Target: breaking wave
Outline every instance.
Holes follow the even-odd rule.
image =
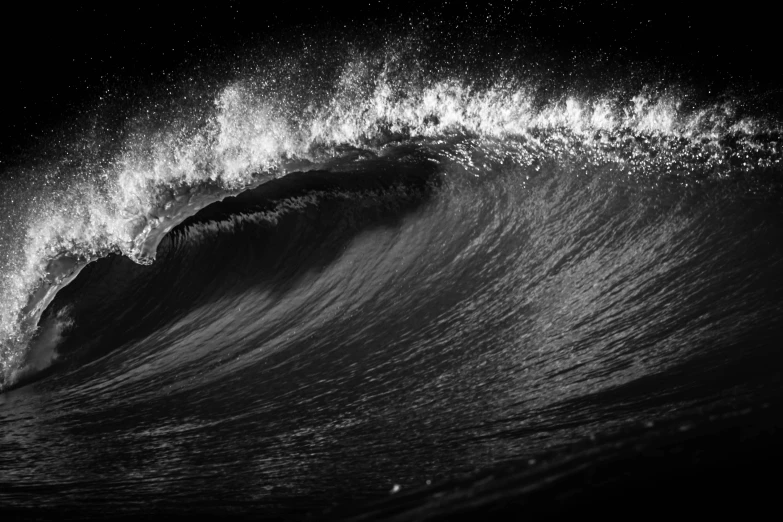
[[[682,86],[614,84],[554,90],[542,79],[501,68],[477,78],[422,59],[407,42],[363,54],[351,49],[327,60],[290,54],[248,69],[218,87],[187,86],[107,124],[97,114],[86,130],[64,135],[51,152],[14,168],[1,187],[5,221],[0,262],[0,389],[9,394],[35,381],[40,390],[57,390],[62,413],[84,430],[107,412],[96,396],[112,397],[113,414],[135,428],[114,427],[117,441],[148,437],[158,442],[159,467],[126,463],[139,480],[132,491],[101,471],[76,494],[81,499],[118,496],[129,511],[158,494],[161,477],[176,476],[167,493],[174,500],[197,494],[267,504],[354,487],[360,477],[379,484],[387,474],[405,485],[542,451],[635,422],[659,421],[699,408],[722,410],[777,393],[774,352],[781,309],[780,130],[776,119],[740,96],[704,97]],[[221,481],[206,488],[181,460],[185,442],[215,449],[212,428],[235,443],[204,458],[216,469],[254,478],[259,468],[271,483]],[[56,490],[81,465],[52,452],[46,481]],[[19,489],[38,480],[21,460],[5,467]],[[240,436],[252,424],[260,446]],[[22,507],[33,501],[23,491],[11,499]],[[9,420],[13,433],[27,429]],[[69,497],[51,496],[53,506]]]

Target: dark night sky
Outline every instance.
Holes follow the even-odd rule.
[[[32,2],[2,20],[4,113],[0,125],[0,155],[28,147],[55,125],[77,115],[107,89],[131,93],[143,85],[164,82],[204,62],[201,56],[232,57],[252,39],[269,35],[292,39],[308,25],[318,26],[328,23],[337,31],[360,31],[365,21],[402,26],[422,18],[422,14],[446,23],[465,26],[479,20],[486,28],[514,25],[524,37],[537,39],[563,56],[591,49],[629,59],[669,62],[718,85],[740,82],[765,91],[781,87],[779,44],[777,40],[776,18],[768,8],[745,1],[733,9],[703,8],[683,2],[646,2],[631,8],[624,2],[500,2],[477,6],[464,2],[390,2],[366,1],[359,8],[307,7],[300,3],[209,3],[214,5],[163,10],[136,5],[107,4],[100,8],[59,6],[45,9]]]

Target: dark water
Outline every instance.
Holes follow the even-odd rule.
[[[135,119],[119,148],[54,159],[43,177],[5,183],[4,202],[9,218],[4,244],[3,374],[0,401],[0,505],[18,512],[94,516],[195,511],[273,516],[361,513],[366,502],[385,500],[370,518],[396,512],[395,498],[408,507],[436,502],[426,513],[447,513],[467,496],[513,498],[591,466],[614,481],[625,472],[598,466],[635,445],[673,444],[689,455],[730,453],[744,444],[730,434],[739,426],[768,426],[781,392],[783,218],[779,185],[781,146],[777,125],[763,114],[742,115],[742,99],[690,101],[663,90],[545,100],[507,83],[472,89],[442,79],[412,82],[410,66],[395,76],[377,58],[343,62],[327,96],[286,97],[263,83],[228,84],[202,109],[172,111],[164,126]],[[549,466],[538,462],[573,447],[573,456]],[[509,487],[503,473],[523,477]]]

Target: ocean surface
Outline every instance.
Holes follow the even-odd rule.
[[[7,166],[0,188],[0,507],[20,516],[128,516],[205,511],[223,515],[420,518],[523,498],[591,468],[616,483],[625,471],[600,471],[597,462],[628,462],[629,447],[677,447],[695,467],[700,455],[725,454],[758,442],[780,406],[783,353],[783,206],[780,119],[761,101],[738,92],[705,93],[682,82],[641,83],[632,72],[612,80],[586,75],[556,89],[543,72],[500,64],[480,68],[478,60],[423,58],[414,40],[396,39],[369,50],[348,47],[329,56],[308,44],[287,54],[267,49],[227,80],[181,86],[133,103],[98,107],[77,126],[63,128],[45,151]],[[739,427],[757,430],[750,435],[729,435]],[[583,492],[586,480],[562,491]]]

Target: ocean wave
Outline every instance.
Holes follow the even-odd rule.
[[[375,55],[350,55],[332,69],[334,80],[316,95],[292,90],[283,93],[273,85],[286,74],[285,68],[248,76],[222,87],[210,102],[196,110],[163,112],[154,105],[126,118],[119,143],[106,148],[102,140],[116,141],[117,132],[74,138],[59,156],[27,167],[36,174],[8,190],[11,205],[23,213],[14,219],[2,268],[0,327],[0,357],[4,387],[24,358],[43,311],[55,295],[90,261],[118,252],[139,263],[151,263],[161,239],[179,223],[212,202],[299,170],[343,170],[354,162],[392,153],[406,143],[428,150],[434,162],[458,163],[465,172],[480,176],[485,165],[495,161],[536,168],[552,158],[578,158],[598,164],[614,163],[628,170],[629,176],[672,174],[696,183],[702,177],[716,178],[774,171],[780,164],[779,130],[774,122],[745,114],[741,100],[694,102],[686,94],[661,89],[548,99],[529,78],[499,77],[478,87],[463,78],[443,78],[420,68],[397,49]]]

